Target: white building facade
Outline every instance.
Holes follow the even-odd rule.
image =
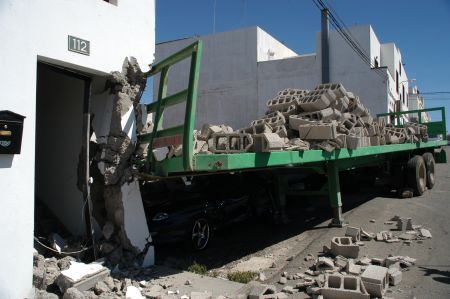
[[[248,126],[251,121],[262,116],[266,110],[266,102],[276,95],[278,91],[287,88],[314,89],[321,81],[321,50],[320,32],[316,36],[317,53],[299,55],[258,27],[253,27],[198,37],[189,38],[157,44],[156,49],[156,61],[160,60],[198,39],[202,39],[204,43],[203,57],[200,75],[196,125],[198,129],[203,123],[228,124],[235,129]],[[335,30],[330,31],[329,40],[330,82],[342,82],[346,88],[358,95],[365,106],[369,108],[372,114],[408,110],[408,78],[403,66],[401,53],[393,43],[381,44],[371,26],[349,27],[351,34],[371,60],[371,66],[361,60]],[[169,93],[182,89],[187,83],[187,62],[175,68],[169,81]],[[177,119],[182,119],[181,109],[176,113],[165,116],[168,123],[175,124]],[[156,92],[158,81],[154,81],[154,89]]]
[[[121,70],[124,57],[135,56],[145,72],[153,61],[155,48],[155,0],[122,1],[84,0],[75,1],[67,0],[5,0],[0,2],[0,36],[4,43],[0,50],[0,67],[2,71],[0,78],[3,89],[0,101],[0,110],[9,110],[25,116],[21,155],[0,155],[0,185],[3,215],[0,219],[0,238],[2,245],[0,252],[0,298],[32,298],[34,211],[35,196],[39,196],[60,219],[72,234],[84,235],[84,224],[82,219],[83,201],[81,192],[76,188],[77,163],[81,145],[83,102],[86,91],[85,80],[80,80],[79,76],[90,80],[90,94],[103,91],[106,75],[115,70]],[[54,71],[63,68],[63,73]],[[75,76],[65,76],[71,72]]]

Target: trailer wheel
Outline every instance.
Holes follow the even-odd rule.
[[[423,194],[425,190],[427,182],[426,181],[426,168],[424,160],[422,156],[416,155],[410,159],[407,163],[407,185],[413,189],[416,196],[419,196]]]
[[[425,152],[422,156],[424,160],[426,168],[426,184],[428,188],[428,189],[432,189],[434,187],[435,181],[435,162],[433,154],[429,152]]]

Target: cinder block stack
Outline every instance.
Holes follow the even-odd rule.
[[[425,141],[428,139],[427,126],[414,123],[407,123],[402,127],[395,127],[391,124],[387,125],[384,118],[377,119],[371,116],[369,111],[361,102],[358,96],[347,90],[339,83],[319,84],[314,90],[290,89],[283,90],[267,102],[267,111],[264,116],[251,122],[249,127],[234,131],[225,125],[217,126],[205,125],[201,132],[194,135],[196,143],[196,152],[206,153],[211,152],[215,153],[264,152],[287,150],[299,150],[318,149],[329,151],[336,149],[345,148],[352,150],[362,147]]]

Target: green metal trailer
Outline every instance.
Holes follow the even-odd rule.
[[[140,142],[149,144],[149,153],[156,148],[182,145],[182,156],[157,162],[151,153],[140,163],[141,177],[145,180],[150,180],[167,178],[179,176],[190,176],[242,171],[261,171],[290,169],[294,171],[308,169],[324,174],[327,178],[327,183],[319,193],[327,192],[333,212],[333,225],[343,225],[342,210],[342,203],[339,178],[339,173],[346,170],[372,166],[381,166],[389,169],[395,165],[402,165],[408,177],[416,177],[416,181],[411,184],[423,184],[427,173],[423,173],[423,166],[413,162],[415,156],[421,156],[427,153],[431,153],[437,163],[446,163],[446,155],[443,147],[449,143],[445,141],[446,135],[445,111],[443,107],[428,109],[381,114],[377,117],[385,117],[396,118],[398,126],[401,126],[401,114],[418,114],[419,123],[422,123],[422,112],[441,111],[442,121],[423,123],[427,126],[430,140],[425,142],[385,145],[364,147],[352,150],[348,149],[337,149],[331,152],[320,150],[266,152],[254,152],[226,154],[193,154],[193,147],[196,104],[200,65],[202,50],[202,42],[198,41],[157,64],[147,73],[147,76],[160,75],[157,101],[147,105],[147,113],[154,113],[154,128],[152,133],[139,135]],[[168,78],[170,66],[189,58],[191,62],[189,81],[187,89],[171,95],[167,95]],[[164,108],[186,102],[185,117],[183,125],[170,128],[162,129]],[[284,198],[286,194],[285,181],[281,173],[277,179],[278,185],[278,198]]]

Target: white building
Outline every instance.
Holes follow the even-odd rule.
[[[419,90],[417,86],[412,86],[414,87],[410,87],[409,92],[408,102],[409,110],[414,110],[425,109],[425,100],[423,96],[421,95]],[[421,121],[424,122],[430,122],[431,118],[428,112],[423,112],[421,115]],[[410,114],[409,116],[409,120],[412,121],[418,121],[418,115],[417,113],[415,114]]]
[[[253,27],[198,37],[189,38],[157,44],[156,49],[156,61],[163,58],[198,39],[202,39],[204,43],[203,57],[200,76],[196,126],[200,127],[203,123],[228,124],[235,128],[247,127],[249,122],[262,116],[266,110],[266,102],[280,90],[286,88],[314,89],[321,81],[321,48],[320,33],[317,34],[317,53],[299,55],[258,27]],[[330,82],[342,82],[347,89],[353,91],[374,114],[408,109],[408,79],[402,63],[401,53],[394,43],[381,44],[370,25],[349,27],[351,33],[371,60],[372,67],[362,61],[336,31],[330,31],[329,41],[330,57]],[[169,93],[186,87],[188,63],[175,67],[169,80]],[[166,124],[176,124],[181,117],[182,112],[181,108],[175,114],[165,114]],[[157,90],[158,83],[155,79],[153,90]]]
[[[66,0],[6,0],[0,2],[0,37],[3,42],[0,52],[0,81],[2,85],[1,110],[9,110],[25,116],[22,150],[20,155],[0,155],[0,184],[2,207],[0,238],[2,245],[0,251],[0,298],[32,298],[33,241],[35,196],[41,198],[61,220],[69,231],[78,235],[84,234],[84,223],[82,219],[83,197],[76,185],[78,157],[80,153],[85,95],[103,90],[106,74],[114,70],[120,70],[125,57],[134,55],[145,71],[154,58],[155,42],[155,17],[154,0],[121,1],[83,0],[76,1]]]

